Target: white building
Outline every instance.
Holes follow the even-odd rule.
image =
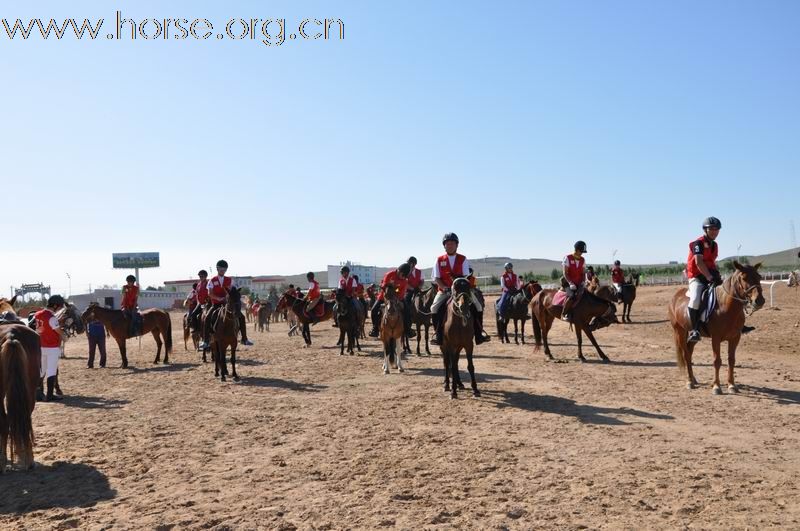
[[[172,291],[141,290],[138,297],[138,306],[140,310],[151,308],[169,309],[182,307],[182,304],[185,298],[185,294]],[[70,296],[69,301],[77,306],[80,311],[83,311],[90,303],[94,302],[112,309],[120,309],[122,297],[121,289],[97,289],[90,293]]]
[[[340,271],[341,267],[345,265],[349,267],[351,276],[358,275],[360,284],[368,285],[377,281],[377,270],[376,266],[365,266],[348,261],[335,265],[327,265],[328,281],[328,288],[336,288],[341,277]]]

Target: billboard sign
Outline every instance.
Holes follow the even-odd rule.
[[[113,268],[124,269],[149,268],[159,267],[159,252],[139,252],[137,253],[112,253]]]

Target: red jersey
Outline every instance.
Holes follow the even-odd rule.
[[[56,348],[60,347],[61,339],[59,335],[52,326],[51,320],[56,316],[50,309],[46,308],[35,313],[34,317],[36,321],[36,331],[40,337],[41,348]]]
[[[407,278],[408,287],[412,289],[418,289],[422,286],[423,282],[422,274],[421,270],[420,270],[415,267]]]
[[[197,306],[197,290],[193,289],[187,298],[188,305],[191,311],[193,309]]]
[[[468,280],[472,289],[477,289],[478,286],[477,279],[474,275],[469,275],[471,276],[467,277]]]
[[[209,295],[207,284],[207,281],[202,281],[198,282],[198,287],[195,289],[197,302],[200,304],[204,304],[207,302]]]
[[[611,271],[611,277],[613,283],[624,284],[624,273],[621,267],[617,266],[614,266]]]
[[[715,241],[709,239],[704,235],[689,244],[689,252],[687,260],[687,274],[688,278],[698,278],[703,276],[695,262],[694,256],[701,255],[704,263],[709,270],[717,270],[716,259],[718,255],[718,247]]]
[[[220,304],[226,301],[228,291],[232,285],[232,281],[231,277],[225,277],[215,276],[208,282],[208,293],[213,304]]]
[[[346,277],[339,278],[339,286],[338,284],[339,289],[343,289],[348,297],[352,297],[355,291],[356,287],[356,282],[354,278],[350,276]]]
[[[569,282],[576,285],[582,284],[584,279],[584,270],[585,260],[583,257],[577,258],[572,254],[566,256],[562,264],[567,267],[567,272],[566,277]]]
[[[505,272],[502,276],[502,287],[504,292],[510,290],[517,289],[518,285],[518,278],[516,274],[512,272]]]
[[[465,277],[464,267],[463,267],[466,260],[465,256],[456,253],[454,264],[451,271],[448,255],[444,254],[437,258],[438,266],[439,266],[440,278],[448,287],[452,286],[454,279],[460,277]]]
[[[376,294],[375,293],[375,288],[374,288],[371,286],[366,289],[367,296],[370,298],[375,298]]]
[[[316,280],[310,280],[311,284],[308,289],[307,300],[311,301],[315,300],[321,296],[321,292],[319,284]]]
[[[381,287],[384,288],[391,283],[394,287],[398,298],[403,299],[405,296],[407,289],[408,283],[407,279],[401,278],[396,270],[392,270],[386,273],[381,283]],[[384,300],[384,293],[382,290],[378,295],[379,300]]]
[[[357,284],[357,286],[355,289],[355,295],[359,298],[363,298],[365,290],[363,285],[361,284]]]
[[[137,305],[138,294],[139,292],[139,287],[135,285],[131,286],[127,285],[123,287],[123,296],[121,304],[121,309],[135,309]]]

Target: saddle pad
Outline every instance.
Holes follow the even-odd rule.
[[[567,295],[565,291],[561,290],[558,290],[553,296],[553,300],[552,305],[555,306],[563,306],[563,305],[567,298]]]
[[[710,317],[716,309],[717,300],[716,299],[716,291],[713,287],[704,291],[701,297],[701,308],[700,321],[704,323],[708,322]],[[689,318],[688,305],[687,307],[687,319]]]

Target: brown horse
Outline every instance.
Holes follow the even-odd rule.
[[[497,324],[498,334],[502,342],[510,344],[508,332],[508,323],[513,320],[515,332],[514,331],[515,344],[519,344],[518,335],[520,331],[517,323],[521,320],[521,332],[522,344],[525,345],[525,323],[528,318],[528,308],[533,296],[541,290],[541,285],[537,282],[534,281],[524,284],[518,292],[508,295],[509,300],[505,306],[505,310],[501,316],[499,305],[499,298],[495,304],[495,311]]]
[[[39,337],[36,332],[22,324],[2,324],[0,328],[0,474],[3,473],[8,462],[6,447],[10,440],[11,460],[18,459],[23,469],[33,468],[33,430],[31,417],[35,404],[35,394],[40,376],[41,351]]]
[[[200,331],[191,329],[189,321],[189,313],[185,313],[183,316],[183,331],[185,350],[188,350],[188,340],[191,336],[195,352],[197,350],[200,340]]]
[[[336,307],[339,330],[339,340],[336,344],[340,346],[340,355],[344,355],[345,345],[345,337],[347,340],[347,350],[349,354],[354,355],[354,347],[361,351],[359,339],[359,328],[363,320],[364,309],[360,302],[356,299],[348,297],[344,289],[338,288],[335,293]]]
[[[427,289],[415,294],[412,301],[411,312],[411,325],[416,327],[416,337],[417,341],[416,352],[418,356],[421,355],[420,349],[420,345],[422,337],[420,329],[424,329],[425,349],[426,353],[430,356],[429,341],[429,331],[432,324],[432,315],[430,311],[433,301],[437,292],[436,286],[432,286]]]
[[[118,344],[122,360],[122,368],[128,368],[126,345],[126,341],[128,337],[129,323],[122,310],[113,310],[105,308],[96,303],[91,303],[81,316],[84,323],[96,319],[103,323],[106,328]],[[165,310],[153,308],[140,312],[142,319],[142,326],[141,335],[151,332],[157,344],[157,353],[153,363],[159,363],[161,354],[162,340],[165,346],[164,363],[169,363],[169,355],[172,351],[172,328],[170,316]]]
[[[263,332],[264,330],[269,331],[270,323],[273,312],[273,305],[269,302],[264,302],[260,304],[257,315],[257,321],[254,327],[259,331]]]
[[[593,331],[619,322],[616,317],[616,307],[614,303],[603,299],[585,290],[579,301],[573,306],[571,326],[573,326],[576,334],[578,347],[578,359],[583,362],[587,361],[582,352],[582,334],[585,333],[597,351],[599,356],[603,362],[609,362],[609,358],[605,355],[594,337]],[[554,319],[561,316],[563,307],[552,304],[557,290],[553,289],[546,289],[535,295],[530,304],[531,312],[533,316],[533,324],[535,340],[535,351],[540,350],[543,342],[546,357],[550,360],[554,359],[550,351],[547,337]]]
[[[305,342],[306,347],[311,347],[310,323],[312,323],[312,319],[305,311],[305,301],[288,292],[280,297],[277,310],[282,311],[287,309],[292,311],[298,320],[302,325],[302,336]],[[317,319],[317,322],[322,322],[331,319],[333,315],[333,308],[335,301],[329,300],[320,300],[316,305],[324,305],[324,312],[322,316]],[[291,335],[292,329],[289,330]]]
[[[234,381],[238,382],[240,379],[236,371],[236,351],[239,328],[239,321],[238,316],[241,311],[242,302],[239,290],[235,287],[231,287],[228,292],[225,305],[218,308],[216,315],[206,316],[215,320],[211,322],[211,350],[215,365],[215,377],[220,377],[220,381],[226,381],[227,370],[226,353],[228,346],[231,350],[231,373]]]
[[[380,325],[379,336],[384,348],[384,361],[383,370],[384,374],[389,374],[390,370],[390,364],[394,363],[399,372],[404,372],[401,356],[397,352],[398,339],[402,341],[404,335],[403,308],[403,303],[397,299],[397,295],[394,285],[388,284],[380,289],[384,294],[384,304],[381,313],[381,321]]]
[[[721,364],[721,342],[728,341],[728,389],[731,393],[737,391],[734,379],[735,355],[745,320],[746,313],[755,311],[763,306],[765,302],[762,292],[760,275],[758,271],[760,263],[753,266],[743,265],[734,260],[735,272],[715,289],[717,304],[705,327],[701,327],[701,336],[710,337],[714,360],[715,377],[712,388],[713,394],[721,394],[719,376]],[[668,310],[670,322],[672,326],[679,369],[685,369],[688,378],[687,387],[690,389],[697,385],[692,366],[692,357],[695,343],[688,343],[687,339],[691,326],[687,310],[688,300],[685,287],[681,287],[674,295]]]
[[[445,392],[451,391],[451,399],[457,399],[457,391],[465,389],[460,377],[458,366],[461,351],[465,350],[467,361],[467,367],[470,375],[472,392],[475,397],[481,396],[476,381],[473,360],[474,338],[474,328],[473,321],[475,317],[472,313],[472,292],[469,283],[466,279],[460,278],[454,281],[452,288],[453,295],[447,304],[443,328],[443,339],[440,349],[442,353],[445,372],[444,387]],[[452,388],[449,382],[452,377]]]

